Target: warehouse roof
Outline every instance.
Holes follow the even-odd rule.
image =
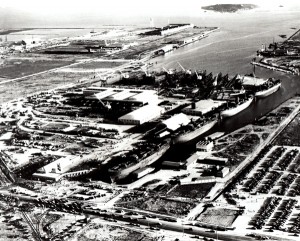
[[[100,100],[104,98],[106,98],[110,96],[115,94],[115,93],[112,89],[109,89],[102,91],[98,93],[94,94],[96,98]]]
[[[69,156],[62,157],[50,163],[39,169],[38,168],[38,172],[43,173],[48,173],[53,171],[51,170],[55,170],[55,173],[63,173],[65,167],[73,164],[80,159],[78,156],[71,155]]]
[[[124,90],[120,92],[110,96],[108,98],[116,100],[124,100],[133,96],[137,94],[135,93],[134,93],[128,90]]]
[[[163,125],[164,124],[166,125],[168,129],[175,131],[176,130],[183,125],[185,126],[186,125],[190,123],[190,120],[185,114],[181,113],[176,115],[175,115],[168,119],[163,121]]]
[[[97,99],[101,100],[114,101],[128,101],[149,102],[149,98],[157,98],[157,94],[155,90],[134,89],[115,88],[101,87],[96,87],[92,86],[84,90],[84,92],[88,93],[90,95],[94,93],[94,95]]]
[[[158,112],[163,112],[164,109],[161,107],[156,105],[150,104],[151,105],[146,105],[125,115],[119,118],[120,119],[133,119],[131,120],[139,119],[143,118],[143,117],[148,115],[149,113]]]

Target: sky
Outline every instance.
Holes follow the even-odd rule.
[[[0,0],[0,28],[10,27],[14,25],[22,26],[22,23],[33,22],[36,24],[46,25],[52,22],[79,22],[79,20],[87,22],[100,16],[109,20],[118,19],[119,24],[124,18],[147,17],[164,16],[168,17],[173,16],[187,16],[194,17],[199,15],[199,11],[202,6],[220,3],[253,3],[258,5],[264,9],[272,10],[272,8],[276,9],[280,5],[284,5],[285,9],[294,10],[296,5],[300,11],[300,0],[224,0],[226,1],[219,0]]]
[[[204,5],[219,3],[252,3],[269,8],[276,7],[280,4],[288,6],[297,4],[297,0],[229,0],[225,1],[219,0],[0,0],[0,7],[14,9],[35,14],[44,14],[48,15],[61,14],[76,14],[84,12],[96,12],[108,15],[138,15],[154,13],[155,14],[179,14],[184,15],[197,14],[197,9]]]

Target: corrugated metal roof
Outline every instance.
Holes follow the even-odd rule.
[[[149,115],[149,113],[159,113],[163,112],[164,109],[163,108],[156,105],[146,105],[123,116],[119,118],[121,120],[126,119],[139,120],[139,119]]]

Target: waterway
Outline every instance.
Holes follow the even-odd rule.
[[[231,77],[237,74],[248,74],[253,72],[253,67],[250,63],[253,58],[256,57],[256,51],[260,48],[262,44],[268,44],[272,42],[274,37],[275,41],[284,40],[277,35],[284,34],[290,37],[296,30],[290,28],[299,26],[300,21],[298,18],[299,12],[272,12],[259,11],[255,12],[250,11],[243,14],[208,14],[200,18],[189,20],[198,26],[216,26],[220,28],[218,31],[211,34],[207,38],[160,57],[151,60],[154,64],[155,69],[167,68],[180,69],[178,62],[187,69],[196,70],[206,70],[215,74],[221,72],[224,74],[228,73]],[[292,96],[300,92],[300,77],[264,69],[256,67],[255,72],[258,77],[266,78],[273,77],[282,79],[282,86],[280,90],[267,98],[256,101],[247,109],[235,116],[224,120],[215,128],[211,131],[222,131],[229,132],[239,128],[251,122],[270,111]]]

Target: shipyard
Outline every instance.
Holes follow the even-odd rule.
[[[258,4],[219,4],[208,6],[202,4],[199,8],[202,18],[177,18],[139,17],[145,24],[99,24],[73,28],[31,27],[0,28],[0,230],[0,240],[67,241],[106,240],[139,241],[182,241],[203,240],[207,241],[298,240],[300,233],[300,141],[299,135],[300,97],[298,54],[299,26],[288,21],[285,29],[273,24],[270,31],[257,34],[255,28],[248,28],[252,23],[249,18],[260,20],[271,14]],[[245,28],[233,28],[231,20],[244,24]],[[262,28],[280,20],[269,17]],[[274,7],[278,12],[289,13],[284,5]],[[281,22],[286,18],[278,14]],[[281,34],[274,37],[276,31]]]

